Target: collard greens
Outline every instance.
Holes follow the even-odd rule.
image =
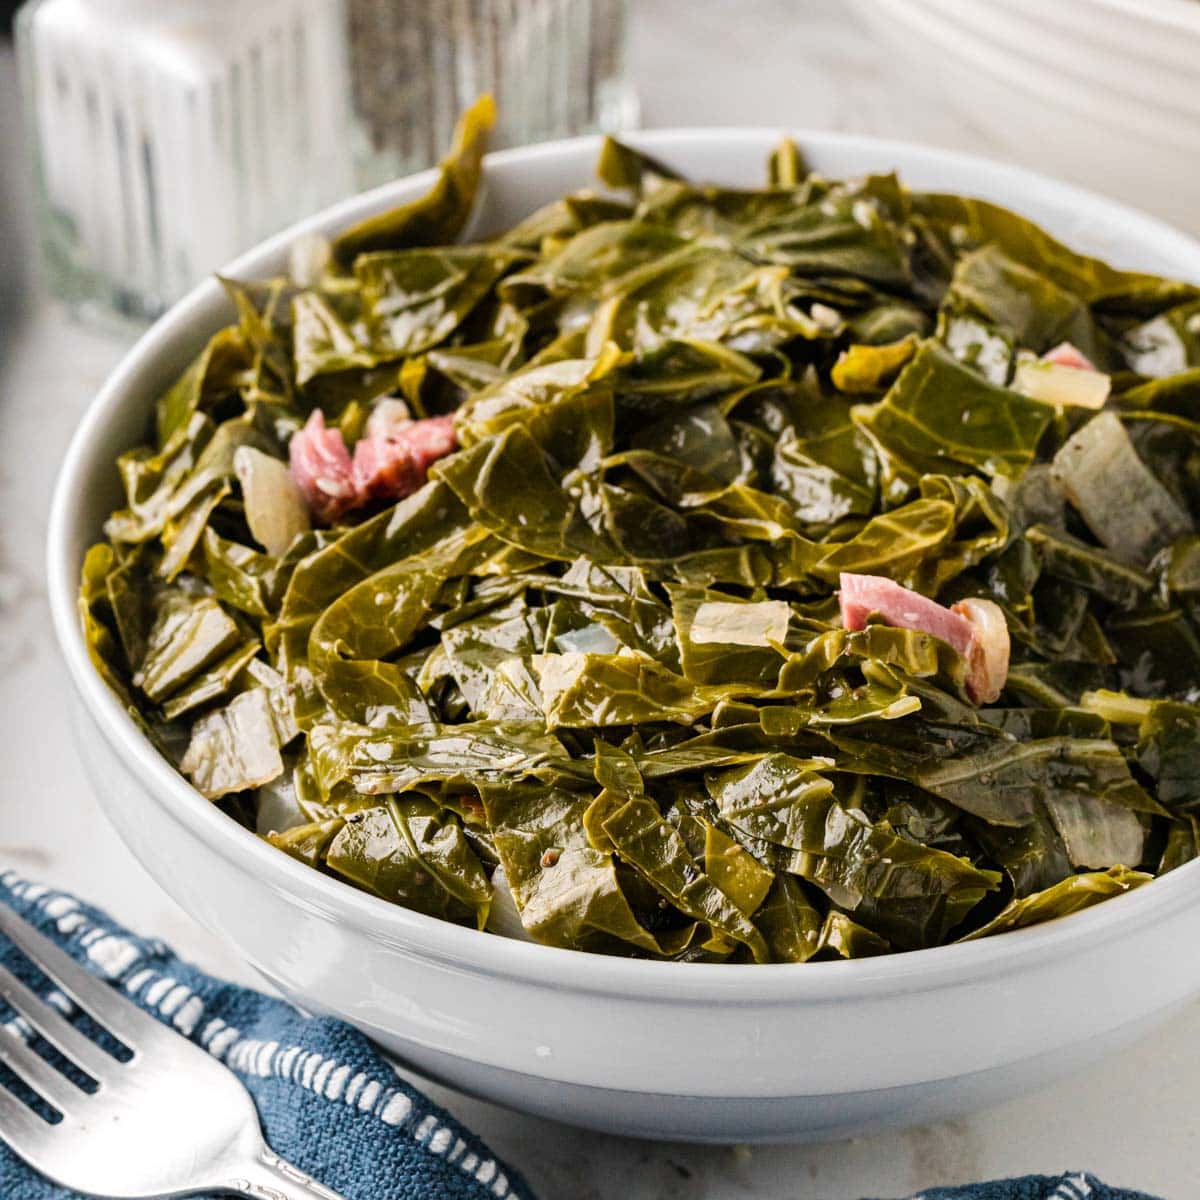
[[[227,282],[238,319],[213,337],[159,401],[147,441],[118,460],[126,500],[84,562],[79,611],[96,666],[163,753],[224,811],[303,863],[398,905],[481,929],[504,927],[551,945],[634,956],[743,963],[853,958],[973,939],[1070,913],[1181,865],[1200,852],[1200,350],[1196,287],[1114,269],[1073,252],[1021,217],[972,198],[912,193],[890,174],[839,182],[809,171],[791,142],[774,154],[763,186],[708,187],[612,141],[601,156],[602,195],[580,189],[488,241],[464,245],[493,113],[485,100],[467,115],[437,184],[425,199],[347,230],[292,279]],[[255,541],[234,459],[242,446],[286,462],[317,411],[345,478],[400,401],[416,419],[453,414],[453,438],[393,496],[367,486],[332,525],[315,517],[278,556]],[[979,596],[1000,605],[1012,645],[1007,681],[996,703],[971,703],[964,657],[929,632],[880,623],[844,628],[836,596],[841,572],[884,577],[945,604]],[[1017,368],[1066,341],[1112,381],[1104,410],[1022,394]]]

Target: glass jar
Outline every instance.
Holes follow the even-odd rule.
[[[446,151],[457,115],[482,92],[491,92],[497,101],[499,120],[493,145],[511,146],[600,130],[613,133],[637,125],[638,104],[626,73],[627,0],[366,0],[346,0],[356,134],[355,156],[359,186],[368,187],[433,164]]]
[[[638,106],[625,77],[626,0],[184,0],[28,0],[17,16],[17,44],[29,141],[35,156],[38,225],[49,289],[85,316],[117,314],[140,321],[156,315],[200,280],[264,237],[350,193],[430,165],[448,150],[456,116],[481,93],[494,93],[501,117],[494,144],[509,145],[599,129],[615,131],[635,124]]]
[[[354,185],[353,162],[345,134],[350,118],[343,18],[335,0],[62,0],[32,0],[17,15],[17,42],[29,143],[34,150],[39,230],[49,290],[85,313],[113,313],[137,319],[151,318],[206,275],[276,230],[350,192]]]

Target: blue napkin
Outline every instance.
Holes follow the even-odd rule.
[[[934,1188],[923,1192],[911,1200],[1157,1200],[1153,1196],[1140,1192],[1109,1187],[1088,1173],[1069,1173],[1056,1176],[1035,1175],[950,1188]]]
[[[176,957],[164,943],[131,934],[99,910],[69,895],[0,871],[0,898],[94,972],[104,977],[153,1015],[204,1047],[234,1070],[253,1096],[268,1143],[277,1152],[351,1200],[534,1200],[529,1186],[453,1118],[406,1082],[362,1034],[335,1019],[303,1016],[286,1002],[212,978]],[[924,1192],[912,1200],[1155,1200],[1143,1193],[1113,1189],[1084,1173],[1054,1177],[1034,1176]],[[0,1140],[0,1199],[5,1200],[72,1200],[77,1196],[34,1175]],[[45,995],[47,984],[12,945],[0,939],[0,962]],[[25,1037],[30,1029],[0,1000],[0,1023]],[[68,1012],[71,1003],[58,992],[51,1001]]]
[[[213,978],[176,957],[164,943],[132,935],[102,912],[67,894],[5,872],[0,872],[0,898],[93,971],[109,980],[154,1016],[171,1025],[230,1066],[253,1096],[267,1141],[277,1153],[352,1200],[534,1200],[526,1182],[448,1114],[398,1076],[393,1067],[362,1034],[336,1019],[303,1016],[286,1002]],[[5,1200],[68,1200],[78,1195],[48,1183],[29,1169],[0,1140],[0,1196]],[[44,994],[46,983],[11,944],[0,938],[0,962]],[[29,1029],[0,1000],[0,1022],[27,1036]],[[60,993],[52,998],[60,1007],[70,1002]]]

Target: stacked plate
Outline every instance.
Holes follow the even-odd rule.
[[[936,84],[940,99],[978,127],[992,149],[998,148],[1020,162],[1126,200],[1190,230],[1200,232],[1200,173],[1194,165],[1200,150],[1200,1],[1186,0],[857,0],[856,9],[881,39],[910,61],[914,83]]]

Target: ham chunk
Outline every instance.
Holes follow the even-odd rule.
[[[951,646],[963,657],[967,657],[974,638],[974,628],[967,618],[918,593],[880,576],[843,573],[840,577],[840,604],[844,627],[852,630],[863,629],[870,614],[878,614],[889,625],[926,632]]]
[[[398,500],[412,494],[426,482],[429,465],[457,449],[457,440],[451,415],[406,422],[378,423],[374,430],[368,425],[367,434],[356,444],[353,462],[354,481],[361,502],[371,499]]]
[[[433,462],[454,452],[458,446],[452,414],[415,421],[395,434],[395,440],[402,441],[410,448],[423,475]]]
[[[873,613],[889,625],[927,633],[951,646],[968,664],[967,693],[975,703],[991,703],[999,696],[1008,675],[1009,639],[1006,622],[999,607],[987,600],[973,599],[961,602],[951,609],[881,576],[843,573],[840,578],[839,602],[844,627],[849,630],[861,630]]]
[[[457,439],[451,414],[413,421],[402,401],[385,400],[371,414],[364,435],[356,444],[351,458],[340,430],[327,428],[322,411],[314,410],[303,429],[294,435],[289,446],[290,471],[315,519],[331,525],[348,511],[371,501],[395,501],[410,495],[425,484],[431,463],[457,450]]]
[[[291,473],[314,516],[324,523],[332,523],[358,502],[358,490],[355,484],[351,459],[340,430],[326,428],[323,412],[315,408],[302,430],[293,436],[289,445],[289,454]]]
[[[1093,371],[1097,369],[1090,359],[1069,341],[1064,341],[1051,349],[1041,356],[1041,361],[1072,368]]]
[[[386,438],[366,435],[356,444],[353,459],[353,473],[355,486],[361,500],[375,499],[402,498],[417,490],[421,485],[423,478],[417,467],[415,456],[405,444],[391,441]]]

